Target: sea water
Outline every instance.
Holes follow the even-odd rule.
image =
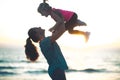
[[[65,49],[63,46],[61,49],[69,67],[69,68],[70,69],[66,70],[66,74],[67,80],[120,80],[120,48],[110,48],[106,49],[102,48],[92,49],[72,49]],[[35,62],[31,62],[27,60],[24,52],[24,48],[10,47],[0,47],[0,80],[51,80],[47,72],[48,66],[48,65],[43,55],[40,52],[40,58]]]

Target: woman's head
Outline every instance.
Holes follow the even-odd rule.
[[[51,6],[48,5],[50,4],[45,3],[41,3],[38,8],[38,12],[41,13],[42,16],[46,16],[46,17],[50,14],[51,8],[52,10]]]
[[[39,42],[44,36],[44,34],[45,30],[40,27],[35,27],[30,29],[29,28],[28,34],[29,38],[30,38],[35,42]]]
[[[27,38],[25,48],[25,52],[27,59],[31,60],[32,61],[36,61],[39,56],[38,52],[36,48],[32,42],[32,41],[37,42],[43,39],[44,35],[44,29],[41,29],[41,27],[37,28],[36,26],[35,28],[31,28],[28,32],[28,34],[29,38]],[[32,40],[31,41],[31,39],[32,39]]]

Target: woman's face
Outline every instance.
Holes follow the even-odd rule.
[[[34,30],[37,32],[35,36],[37,36],[41,41],[45,36],[45,30],[40,27],[39,27]]]

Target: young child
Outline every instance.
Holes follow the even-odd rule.
[[[57,30],[58,29],[59,29],[57,25],[61,23],[62,22],[58,20],[61,18],[64,22],[66,31],[67,31],[71,34],[76,34],[83,35],[85,37],[85,41],[87,42],[89,38],[90,32],[86,31],[87,32],[76,30],[74,30],[74,27],[79,26],[86,26],[88,25],[84,22],[78,19],[78,17],[76,13],[72,11],[70,11],[59,9],[52,8],[50,5],[45,2],[47,0],[44,0],[43,3],[40,4],[38,8],[38,12],[43,16],[48,17],[50,15],[53,20],[55,20],[56,24],[51,28],[50,27],[49,31],[53,32]]]

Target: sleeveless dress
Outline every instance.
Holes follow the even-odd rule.
[[[64,57],[65,56],[63,56],[58,44],[55,42],[51,42],[50,37],[47,37],[43,39],[40,43],[40,47],[43,54],[47,61],[47,62],[49,65],[48,71],[49,75],[52,75],[55,69],[59,68],[63,70],[69,69],[68,68],[67,64]]]

